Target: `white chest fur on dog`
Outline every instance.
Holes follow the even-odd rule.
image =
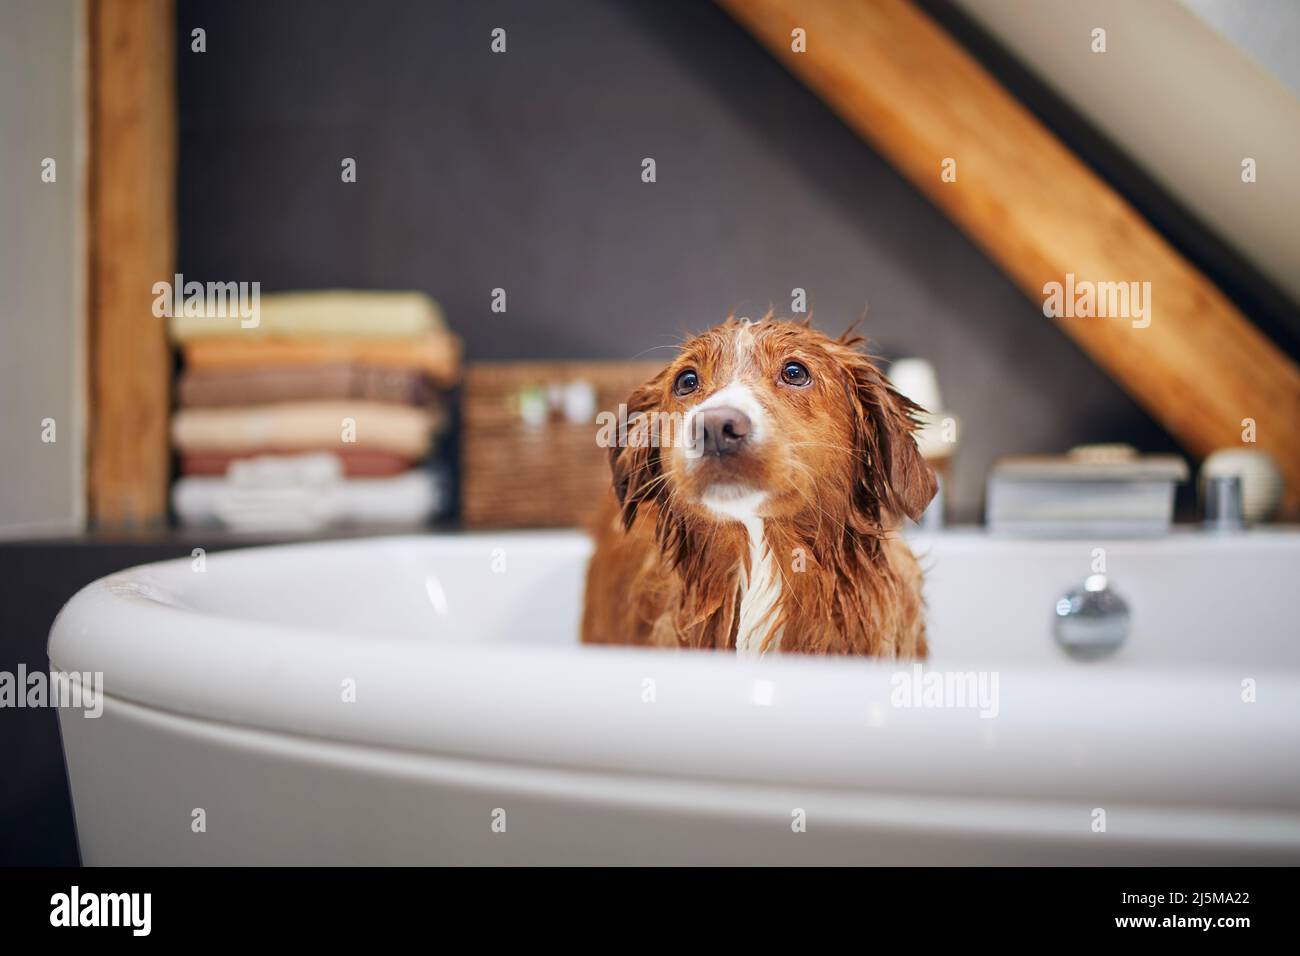
[[[763,644],[772,626],[773,614],[781,593],[782,580],[776,559],[765,541],[763,519],[756,514],[765,497],[760,493],[725,488],[713,490],[704,500],[705,506],[715,513],[741,523],[745,528],[749,542],[749,570],[740,569],[741,604],[736,643],[737,653],[758,655],[764,651]],[[768,644],[766,651],[779,651],[780,637],[779,631]]]
[[[737,653],[757,655],[764,652],[763,643],[771,629],[775,608],[781,592],[781,578],[775,558],[764,539],[762,518],[753,517],[744,521],[750,542],[750,569],[747,575],[742,568],[740,618],[736,641]],[[781,634],[777,632],[765,650],[778,651]]]

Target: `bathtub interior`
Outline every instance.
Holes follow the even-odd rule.
[[[1154,541],[1031,541],[997,538],[972,530],[908,538],[926,571],[927,618],[933,662],[958,665],[1114,668],[1128,666],[1187,667],[1245,666],[1300,667],[1295,614],[1283,595],[1300,576],[1300,531],[1273,531],[1223,537],[1189,532]],[[422,643],[567,646],[577,643],[590,541],[577,531],[401,537],[281,547],[272,562],[237,551],[208,556],[202,574],[189,561],[156,566],[146,576],[166,604],[215,617]],[[1118,651],[1101,660],[1081,662],[1065,654],[1051,634],[1056,600],[1100,567],[1131,609],[1131,636]]]
[[[580,533],[515,533],[507,535],[443,534],[277,547],[279,573],[268,575],[266,564],[237,550],[208,557],[202,575],[176,565],[158,566],[155,579],[173,606],[223,618],[363,636],[436,643],[571,644],[577,641],[584,573],[591,549],[590,539]]]

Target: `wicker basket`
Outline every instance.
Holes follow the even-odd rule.
[[[632,390],[662,368],[661,362],[571,362],[471,363],[465,377],[462,403],[461,520],[466,528],[566,527],[584,525],[611,486],[607,451],[597,444],[597,413],[608,410],[616,415]]]

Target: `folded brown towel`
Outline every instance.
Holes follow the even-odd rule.
[[[376,450],[356,449],[341,449],[332,447],[324,450],[338,457],[345,477],[386,477],[396,475],[409,470],[417,464],[417,459],[400,454]],[[245,452],[195,452],[182,454],[180,458],[180,473],[185,476],[224,476],[233,461],[265,455],[299,455],[305,452],[301,449],[282,449],[266,448]]]
[[[438,392],[429,377],[413,369],[336,362],[321,365],[233,368],[217,370],[186,370],[179,377],[177,392],[178,403],[183,406],[204,407],[257,404],[318,399],[351,398],[426,407],[435,401]]]

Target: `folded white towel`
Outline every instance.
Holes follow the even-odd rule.
[[[341,459],[336,455],[328,453],[295,455],[261,455],[231,462],[225,477],[233,487],[248,490],[261,489],[312,488],[335,485],[343,479],[343,467]]]
[[[339,525],[416,525],[443,511],[447,498],[445,475],[424,470],[413,470],[393,477],[343,479],[336,459],[334,477],[328,477],[319,461],[294,462],[293,458],[316,459],[333,456],[269,456],[240,463],[241,474],[235,475],[235,466],[227,477],[183,477],[173,485],[172,502],[179,519],[185,525],[221,525],[238,531],[279,531],[308,532]]]

